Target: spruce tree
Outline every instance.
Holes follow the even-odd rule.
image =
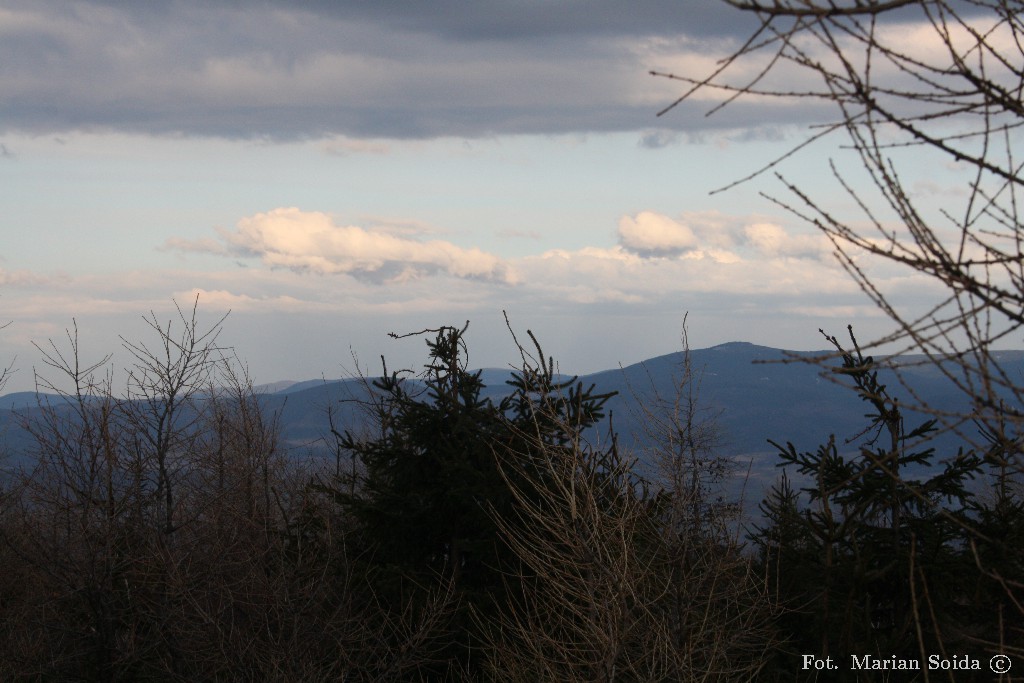
[[[522,573],[509,549],[500,541],[496,519],[513,519],[508,481],[500,470],[501,459],[511,458],[527,468],[541,447],[565,445],[602,420],[604,404],[612,394],[598,394],[593,386],[585,388],[573,378],[560,379],[531,334],[540,361],[522,349],[522,369],[511,374],[506,395],[498,401],[485,397],[481,372],[467,369],[466,327],[446,326],[417,333],[426,336],[428,360],[419,376],[388,371],[371,383],[377,394],[371,405],[375,431],[371,438],[356,437],[352,431],[338,432],[340,447],[351,454],[357,466],[352,473],[338,477],[329,490],[355,528],[367,594],[374,596],[384,613],[405,621],[432,620],[432,633],[422,641],[424,652],[416,675],[437,680],[464,675],[483,659],[471,651],[481,642],[475,624],[493,614]]]
[[[790,442],[784,446],[770,440],[779,451],[780,463],[802,478],[806,502],[801,504],[784,479],[761,505],[768,523],[752,534],[768,571],[777,578],[780,602],[792,614],[803,614],[808,618],[782,620],[794,649],[836,656],[865,653],[917,657],[923,646],[937,648],[948,627],[956,623],[955,603],[964,597],[960,580],[964,513],[971,495],[966,485],[981,469],[981,461],[974,453],[961,450],[936,474],[924,480],[911,476],[933,465],[939,456],[929,440],[938,426],[929,418],[908,430],[901,407],[883,382],[873,358],[862,353],[850,329],[851,350],[847,350],[835,337],[824,335],[837,350],[842,363],[835,371],[869,408],[856,452],[841,452],[834,435],[814,451],[800,451]]]

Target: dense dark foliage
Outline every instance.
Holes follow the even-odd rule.
[[[361,574],[380,609],[392,614],[417,614],[434,606],[432,600],[437,594],[446,594],[451,613],[444,618],[448,644],[436,652],[442,663],[426,671],[465,675],[485,659],[472,653],[483,640],[472,618],[492,620],[507,591],[520,592],[521,567],[507,545],[499,539],[497,519],[508,519],[512,510],[511,494],[499,462],[509,458],[528,467],[532,458],[557,456],[555,451],[602,419],[601,407],[610,396],[575,384],[575,379],[556,381],[553,368],[526,367],[513,374],[512,393],[497,403],[480,396],[484,387],[479,373],[467,370],[464,328],[445,327],[426,331],[429,361],[414,381],[395,372],[373,381],[374,396],[370,412],[372,437],[357,437],[350,431],[336,433],[340,449],[358,466],[320,489],[331,495],[353,527],[352,549],[360,559]]]
[[[782,609],[777,623],[787,644],[776,661],[778,675],[784,678],[798,652],[838,656],[845,664],[853,654],[923,661],[931,653],[970,653],[987,661],[993,654],[1021,649],[1020,611],[1007,609],[1018,593],[1021,565],[1013,566],[1007,555],[1021,556],[1005,542],[1022,521],[1019,495],[1004,467],[991,498],[984,487],[970,486],[975,478],[983,478],[994,460],[995,443],[985,459],[964,449],[942,458],[928,442],[937,422],[929,419],[908,430],[899,403],[890,396],[873,358],[863,355],[851,331],[852,350],[847,351],[835,337],[827,337],[836,348],[842,364],[834,371],[868,406],[858,450],[844,456],[834,434],[814,451],[801,452],[792,444],[778,445],[780,464],[806,484],[797,492],[785,474],[760,505],[767,523],[752,534],[765,574],[776,590]],[[915,478],[910,472],[929,472],[926,479]],[[957,680],[965,680],[973,674],[959,672]]]

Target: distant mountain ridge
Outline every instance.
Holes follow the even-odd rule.
[[[825,352],[793,352],[742,342],[732,342],[690,352],[690,360],[698,385],[698,404],[704,416],[716,416],[720,437],[719,451],[751,465],[751,476],[765,484],[776,476],[774,450],[768,441],[793,442],[799,450],[813,450],[835,433],[838,444],[858,434],[865,426],[866,405],[852,392],[823,377],[821,365],[799,361],[829,355]],[[357,431],[366,421],[358,403],[366,396],[366,381],[358,379],[283,381],[260,386],[265,410],[279,412],[282,442],[297,458],[324,450],[331,441],[328,410],[333,410],[335,427]],[[675,395],[684,355],[677,351],[627,366],[579,376],[578,381],[602,391],[619,392],[606,404],[623,446],[635,449],[643,461],[649,441],[644,434],[643,411],[656,408],[659,398],[670,401]],[[20,424],[37,410],[37,396],[31,392],[18,392],[0,396],[0,446],[15,454],[30,452],[31,438]],[[967,400],[930,364],[915,365],[910,357],[902,362],[904,373],[917,392],[937,408],[950,410],[966,408]],[[481,371],[486,395],[496,400],[508,393],[512,369],[486,368]],[[1000,360],[1008,371],[1024,378],[1024,351],[999,352]],[[941,455],[955,456],[958,440],[950,435],[936,441]],[[893,382],[892,391],[897,397],[905,394]]]

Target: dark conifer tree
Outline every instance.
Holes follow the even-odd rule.
[[[835,337],[825,335],[839,353],[842,365],[835,370],[869,407],[858,453],[842,454],[833,436],[815,451],[800,451],[793,445],[769,442],[779,450],[780,462],[803,479],[806,504],[801,506],[785,480],[771,492],[761,507],[768,523],[752,534],[770,575],[776,576],[780,600],[792,615],[804,614],[807,618],[783,620],[793,647],[842,657],[866,653],[918,657],[923,645],[939,651],[939,640],[949,646],[948,632],[957,621],[956,602],[964,598],[961,581],[964,513],[971,495],[966,485],[981,469],[981,460],[972,452],[961,451],[944,463],[940,472],[922,481],[911,476],[935,464],[939,454],[928,441],[937,427],[933,419],[907,431],[901,407],[882,382],[873,358],[862,354],[851,329],[852,350],[847,351]]]
[[[473,647],[479,645],[472,616],[485,617],[504,601],[504,591],[515,590],[508,577],[521,576],[520,567],[512,567],[513,555],[500,540],[494,516],[511,517],[508,484],[499,469],[499,458],[515,458],[527,465],[540,444],[556,446],[578,437],[603,417],[602,407],[610,396],[556,376],[553,361],[537,361],[523,350],[523,368],[512,375],[507,395],[498,401],[485,397],[481,371],[468,371],[465,329],[447,326],[418,333],[427,335],[428,360],[418,377],[394,371],[372,382],[376,395],[371,404],[376,431],[371,438],[358,438],[350,432],[338,433],[339,445],[352,456],[357,467],[330,486],[332,495],[355,525],[367,587],[385,613],[400,614],[405,621],[427,618],[426,610],[439,610],[438,595],[447,595],[443,616],[430,615],[438,624],[425,646],[424,660],[435,660],[419,668],[418,675],[439,680],[474,668]]]

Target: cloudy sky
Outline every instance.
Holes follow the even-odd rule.
[[[684,314],[695,348],[736,340],[797,349],[822,348],[817,328],[840,331],[851,321],[868,336],[887,329],[814,231],[761,196],[783,191],[770,174],[721,193],[710,194],[784,153],[831,113],[785,101],[742,101],[708,118],[714,95],[703,95],[659,118],[656,113],[682,93],[681,83],[647,75],[653,69],[701,76],[751,32],[751,19],[715,0],[491,0],[478,2],[329,0],[177,0],[160,4],[120,0],[0,0],[0,323],[0,359],[18,368],[7,390],[30,388],[41,357],[31,343],[58,342],[75,322],[84,362],[114,352],[114,364],[127,362],[117,336],[147,340],[143,315],[170,320],[175,300],[188,307],[198,294],[201,320],[212,322],[230,309],[221,340],[247,361],[258,382],[342,375],[359,363],[374,372],[383,352],[394,366],[421,362],[421,341],[388,339],[387,334],[470,321],[470,363],[503,367],[516,358],[501,313],[507,311],[517,331],[533,330],[565,371],[590,372],[677,350]],[[836,207],[849,202],[829,176],[829,159],[844,159],[839,140],[826,140],[786,162],[784,173]],[[880,281],[910,297],[920,285],[900,273],[877,272]],[[938,172],[917,186],[941,197],[957,179]]]

